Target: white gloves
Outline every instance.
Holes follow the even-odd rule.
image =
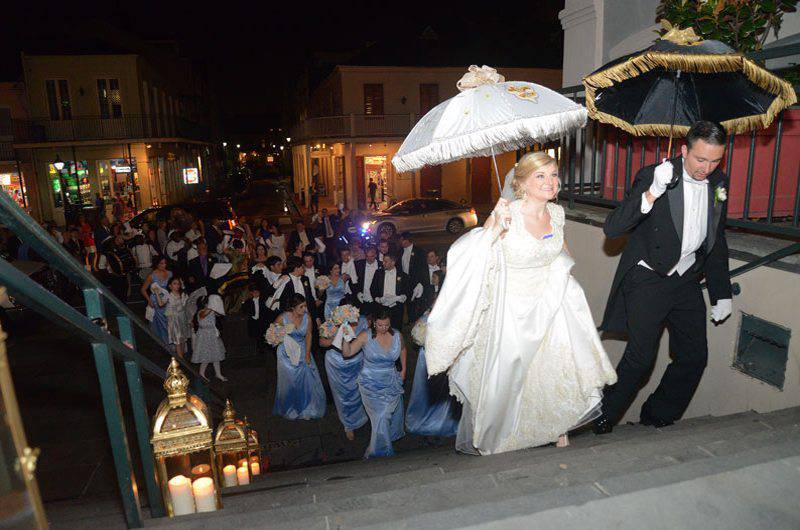
[[[727,317],[731,315],[732,311],[732,299],[722,299],[717,301],[717,304],[711,307],[711,320],[717,323],[724,321]]]
[[[397,295],[395,298],[398,302],[403,303],[405,303],[407,299],[407,296],[405,295]]]
[[[359,302],[362,303],[364,302],[364,297],[362,292],[358,292],[360,293],[357,293],[356,297]]]
[[[673,167],[671,161],[666,160],[656,167],[654,171],[654,179],[649,189],[650,193],[654,198],[658,198],[665,192],[673,177]]]
[[[412,300],[416,299],[421,297],[423,293],[423,286],[419,282],[414,288],[412,295]]]

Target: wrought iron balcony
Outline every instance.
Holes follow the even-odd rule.
[[[18,120],[14,122],[14,143],[29,143],[96,140],[117,140],[175,138],[185,138],[197,140],[207,140],[209,136],[209,127],[185,119],[151,115],[130,115],[117,118],[105,118],[97,116],[87,116],[77,117],[67,120],[52,120],[48,118],[34,118],[26,120]]]
[[[302,140],[330,138],[401,137],[407,135],[418,119],[415,114],[369,115],[349,114],[351,115],[315,117],[304,120],[297,124],[292,130],[291,135],[293,139]]]

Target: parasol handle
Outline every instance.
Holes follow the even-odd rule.
[[[501,183],[497,164],[494,150],[493,146],[490,148],[492,160],[497,181],[498,185],[498,193],[502,195],[503,186]]]
[[[681,70],[678,69],[674,78],[674,89],[672,105],[672,116],[670,126],[670,135],[666,158],[671,158],[673,135],[673,131],[676,118],[677,107],[678,91],[679,86],[678,81],[681,76]],[[668,189],[673,189],[678,183],[681,174],[679,173],[673,176],[672,180],[668,186]]]

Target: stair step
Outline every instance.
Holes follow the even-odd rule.
[[[731,421],[718,423],[716,431],[649,430],[653,434],[621,440],[616,443],[590,444],[579,448],[577,441],[599,439],[591,435],[576,437],[576,443],[568,449],[545,448],[498,455],[506,458],[453,456],[454,463],[440,462],[426,468],[401,471],[395,465],[393,473],[325,483],[317,482],[284,490],[225,497],[226,510],[213,514],[188,517],[175,522],[160,519],[152,523],[191,525],[202,517],[217,519],[231,517],[255,521],[286,522],[313,517],[322,518],[333,515],[358,513],[362,522],[381,515],[372,522],[386,520],[387,509],[413,506],[415,513],[435,512],[452,506],[502,502],[517,497],[575,488],[578,496],[585,494],[587,486],[604,495],[593,483],[608,483],[611,489],[619,487],[613,479],[644,472],[666,477],[674,477],[667,471],[684,465],[708,473],[713,471],[712,461],[751,450],[755,447],[763,448],[762,456],[769,453],[769,449],[799,438],[800,428],[792,419],[784,419],[785,427],[772,428],[749,417],[739,417]],[[714,449],[706,449],[700,443],[718,442]]]

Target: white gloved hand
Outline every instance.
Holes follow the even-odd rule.
[[[405,295],[397,295],[396,297],[395,295],[395,300],[399,302],[400,303],[405,303],[407,298],[407,296]]]
[[[717,303],[711,307],[711,320],[717,323],[721,322],[731,315],[732,311],[732,299],[722,299],[717,301]]]
[[[673,164],[668,160],[666,160],[656,167],[654,171],[654,179],[649,189],[650,193],[654,198],[658,198],[665,192],[673,177]]]
[[[377,297],[373,300],[376,302],[380,304],[383,304],[383,297]]]
[[[414,288],[412,295],[412,300],[416,299],[421,297],[423,293],[423,286],[419,282]]]
[[[365,302],[364,301],[364,297],[362,292],[358,292],[356,296],[358,301],[361,303]]]

